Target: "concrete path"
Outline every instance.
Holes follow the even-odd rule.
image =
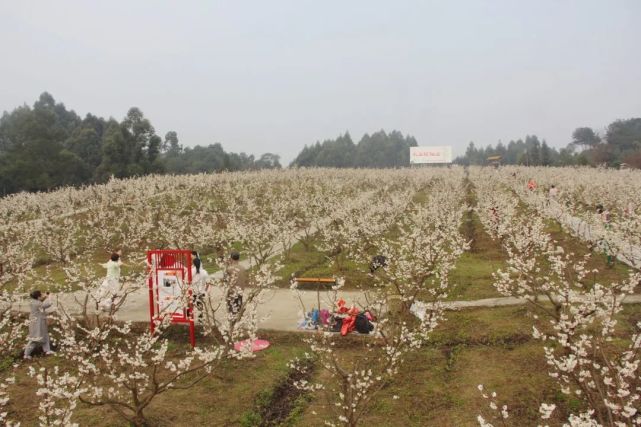
[[[344,299],[348,305],[355,304],[361,307],[368,306],[364,293],[357,291],[341,291],[337,293],[324,291],[301,291],[297,293],[289,289],[264,289],[259,296],[262,302],[258,306],[257,314],[259,328],[286,331],[295,331],[300,320],[303,316],[303,304],[307,312],[318,307],[319,296],[321,308],[332,308],[335,304],[334,296]],[[117,319],[123,321],[146,322],[150,321],[149,306],[149,293],[147,288],[141,288],[129,293],[125,301],[116,314]],[[77,301],[83,301],[87,293],[80,292],[52,295],[55,307],[61,305],[68,313],[77,314],[81,312],[81,306]],[[226,312],[226,304],[220,288],[213,288],[208,294],[213,305],[220,303],[221,321]],[[24,312],[29,312],[29,301],[25,300],[14,306],[14,309]]]
[[[444,302],[446,309],[482,308],[483,307],[496,307],[507,306],[522,305],[528,302],[525,298],[511,297],[498,297],[496,298],[491,298],[467,301],[460,301]],[[641,303],[641,294],[627,295],[623,302],[625,304],[636,304]],[[543,295],[539,295],[537,300],[543,302],[548,301],[547,296]]]
[[[299,330],[297,326],[303,312],[301,300],[307,311],[317,307],[318,301],[318,295],[316,291],[302,291],[294,292],[289,289],[266,289],[261,294],[262,302],[258,307],[259,328],[283,331],[295,331]],[[117,314],[117,318],[122,321],[146,322],[150,320],[149,312],[148,289],[142,288],[130,294]],[[500,297],[466,301],[451,301],[442,303],[446,310],[455,310],[471,308],[486,308],[523,305],[527,303],[526,299],[514,297]],[[368,306],[365,294],[359,291],[341,291],[335,292],[320,291],[321,308],[330,308],[334,306],[335,298],[343,298],[348,305],[355,304],[361,307]],[[62,294],[53,297],[70,312],[79,312],[79,305],[74,301],[74,297],[83,300],[85,293],[77,292],[73,294]],[[213,289],[210,293],[211,302],[222,302],[221,311],[224,312],[225,306],[220,289]],[[641,294],[635,294],[625,297],[624,304],[641,304]],[[26,300],[14,308],[23,311],[30,311]],[[546,301],[546,297],[541,295],[539,300]]]

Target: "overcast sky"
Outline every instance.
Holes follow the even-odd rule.
[[[453,145],[454,154],[461,154],[470,140],[481,146],[535,134],[557,147],[566,146],[575,127],[589,126],[601,129],[616,118],[641,117],[641,0],[616,1],[369,1],[136,1],[45,1],[0,0],[0,112],[25,103],[31,105],[44,90],[82,116],[88,112],[121,120],[130,106],[139,106],[161,135],[174,129],[185,146],[221,142],[226,151],[254,153],[275,152],[287,163],[306,145],[349,130],[355,142],[366,132],[396,129],[416,137],[420,145]]]

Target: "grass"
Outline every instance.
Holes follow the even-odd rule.
[[[478,383],[498,393],[500,403],[509,405],[511,425],[536,425],[537,409],[541,402],[557,404],[556,417],[560,417],[577,408],[578,402],[557,393],[558,388],[548,375],[541,344],[530,337],[531,319],[525,306],[474,309],[448,312],[447,319],[436,328],[427,347],[408,355],[399,374],[375,399],[362,425],[391,426],[475,426],[476,416],[487,410],[487,403],[477,389]],[[147,411],[154,426],[253,426],[260,425],[259,409],[271,404],[275,391],[288,374],[287,362],[293,357],[302,355],[308,348],[302,341],[303,334],[261,331],[258,336],[270,340],[272,345],[252,360],[226,362],[210,377],[189,390],[173,390],[159,397]],[[18,383],[12,392],[11,414],[27,425],[36,425],[37,400],[35,382],[26,376],[27,366],[40,364],[51,367],[61,359],[52,357],[18,365],[17,371]],[[332,414],[323,393],[300,397],[293,404],[291,412],[282,425],[293,426],[318,426]],[[108,408],[98,408],[80,405],[73,419],[81,425],[120,426],[126,425]],[[360,348],[347,338],[336,350],[344,357],[359,358]],[[641,318],[641,306],[627,306],[622,317],[626,328]],[[170,334],[173,349],[184,347],[186,340],[183,330]]]
[[[218,376],[210,376],[189,390],[172,390],[158,397],[145,412],[154,426],[185,426],[208,425],[225,426],[240,425],[244,414],[252,410],[256,396],[276,384],[288,371],[286,364],[291,358],[302,355],[304,348],[297,334],[286,334],[274,332],[264,332],[260,336],[271,341],[271,347],[257,354],[255,359],[240,361],[228,360],[214,373]],[[17,383],[11,390],[12,399],[9,404],[10,416],[21,420],[23,425],[37,425],[37,412],[38,400],[35,394],[37,387],[35,380],[28,377],[26,373],[28,366],[40,366],[52,367],[61,360],[55,356],[46,358],[34,358],[33,362],[20,364],[16,371]],[[73,420],[81,425],[118,426],[127,425],[113,411],[106,407],[92,407],[80,404],[75,413]],[[180,333],[174,344],[184,346],[185,338]]]
[[[531,320],[525,306],[508,306],[491,308],[463,310],[446,313],[447,320],[439,325],[430,337],[430,342],[436,346],[440,345],[449,347],[460,344],[475,344],[490,345],[503,344],[511,342],[521,342],[529,339],[531,328]]]
[[[308,251],[301,242],[297,242],[292,247],[282,269],[276,273],[282,278],[275,284],[280,287],[289,287],[289,282],[292,277],[313,277],[306,272],[318,266],[322,266],[326,264],[327,260],[324,254],[316,249],[312,244]],[[326,277],[325,273],[322,277]]]
[[[586,269],[594,269],[598,270],[598,275],[591,276],[593,280],[603,284],[607,284],[622,280],[626,278],[631,270],[629,266],[615,259],[613,266],[608,265],[606,255],[598,251],[592,251],[586,242],[577,237],[573,236],[564,229],[561,223],[554,219],[544,218],[546,227],[545,232],[549,234],[556,244],[562,247],[566,253],[574,254],[577,258],[581,258],[586,255],[591,254],[586,265]],[[528,206],[521,200],[519,199],[518,209],[525,215],[540,215],[535,209]],[[518,199],[519,195],[512,190],[508,189],[511,194]],[[641,291],[641,285],[637,288],[637,292]]]
[[[362,421],[362,425],[391,426],[469,426],[478,425],[476,418],[487,406],[477,388],[478,384],[484,384],[506,398],[504,402],[514,409],[512,425],[531,425],[537,421],[540,399],[561,403],[556,394],[556,388],[547,374],[542,348],[529,337],[529,321],[526,310],[522,307],[468,310],[449,314],[448,320],[439,327],[432,337],[431,344],[416,352],[408,355],[397,377],[375,399],[374,403]],[[322,395],[318,393],[304,413],[298,425],[322,425],[322,421],[331,415],[331,407]],[[350,353],[351,349],[340,349]]]
[[[536,425],[539,420],[538,408],[541,402],[554,403],[558,406],[549,425],[558,425],[572,411],[580,409],[580,401],[560,393],[558,386],[549,375],[541,343],[530,336],[532,320],[525,306],[475,309],[449,313],[446,319],[431,336],[431,343],[417,352],[408,355],[397,377],[376,397],[372,407],[362,419],[362,425],[391,426],[479,426],[475,416],[482,414],[487,420],[489,413],[489,401],[483,398],[477,387],[481,383],[488,392],[496,391],[499,405],[508,405],[510,414],[509,425]],[[301,426],[318,425],[332,416],[332,406],[320,392],[314,398],[297,425]],[[628,326],[641,317],[641,306],[627,306],[622,318]],[[358,351],[341,347],[340,352],[352,352],[352,357],[358,357]]]
[[[41,288],[42,291],[58,292],[68,280],[64,270],[65,266],[62,263],[52,262],[50,263],[43,263],[34,267],[33,272],[34,277],[38,279],[42,279],[46,278],[46,283]],[[100,265],[107,262],[109,258],[109,254],[96,252],[96,253],[85,254],[83,260],[83,267],[88,269],[89,274],[98,277],[102,277],[106,275],[106,270]],[[4,285],[6,289],[11,290],[15,289],[16,283],[10,281]],[[132,267],[126,263],[121,269],[122,274],[127,274]]]
[[[452,290],[448,296],[448,300],[473,300],[487,298],[502,297],[494,288],[492,274],[504,266],[503,262],[495,260],[488,260],[481,254],[464,253],[459,259],[454,270],[450,274],[450,281],[452,285]]]
[[[533,344],[525,344],[517,347],[493,346],[482,346],[462,347],[455,353],[429,348],[413,355],[406,365],[419,366],[411,370],[405,369],[401,372],[397,383],[389,387],[374,408],[362,422],[384,426],[400,425],[415,426],[427,425],[454,426],[477,425],[476,415],[483,412],[487,404],[477,389],[479,383],[491,390],[498,390],[499,396],[508,396],[503,402],[517,412],[512,414],[513,425],[532,425],[538,417],[538,401],[545,389],[552,389],[552,383],[545,373],[539,348]],[[414,387],[403,387],[405,381],[411,381]],[[533,365],[543,369],[532,372]],[[513,377],[523,381],[512,381]]]
[[[291,426],[295,425],[304,409],[307,405],[310,398],[308,392],[298,389],[295,385],[296,381],[307,380],[312,376],[314,368],[314,364],[311,360],[306,363],[308,370],[303,371],[292,369],[289,370],[286,375],[282,376],[273,387],[260,392],[256,395],[254,407],[251,411],[244,413],[241,419],[241,425],[249,427],[256,426],[278,425],[283,426]]]
[[[573,253],[576,257],[581,258],[587,254],[591,255],[586,265],[587,270],[598,269],[597,275],[592,275],[591,279],[603,284],[607,284],[623,280],[627,278],[631,270],[629,266],[615,259],[614,266],[608,266],[606,255],[597,251],[592,252],[586,243],[575,237],[565,232],[561,224],[553,220],[546,221],[546,231],[558,245],[562,247],[566,253]]]
[[[485,231],[476,213],[470,213],[464,218],[465,222],[462,226],[462,231],[471,242],[471,250],[463,253],[457,262],[455,268],[450,274],[450,283],[452,287],[448,297],[449,300],[469,300],[498,297],[502,296],[494,289],[492,274],[500,268],[505,267],[506,256],[499,244],[493,240]]]
[[[580,400],[560,394],[558,386],[549,376],[541,344],[531,338],[532,317],[527,306],[516,306],[487,309],[466,310],[447,314],[448,319],[433,332],[430,340],[432,344],[408,356],[398,377],[382,391],[362,421],[362,425],[393,426],[421,426],[425,425],[448,426],[477,426],[476,416],[481,414],[489,419],[488,401],[483,398],[476,386],[483,384],[487,390],[497,390],[499,405],[507,404],[510,412],[510,425],[534,425],[539,421],[538,406],[544,402],[558,405],[550,424],[560,424],[570,412],[580,410]],[[505,255],[498,242],[492,240],[484,230],[475,214],[470,213],[461,229],[472,242],[472,249],[461,257],[450,275],[451,291],[448,299],[476,299],[500,296],[492,286],[492,273],[505,265]],[[606,284],[626,277],[630,269],[618,263],[612,268],[608,267],[604,256],[595,255],[588,262],[588,268],[600,270],[595,279]],[[320,394],[312,402],[303,415],[300,425],[321,425],[323,420],[332,416],[331,406]],[[586,244],[564,232],[558,225],[551,223],[547,231],[566,251],[582,256],[590,252]],[[617,334],[620,337],[629,337],[634,325],[641,320],[641,306],[625,306]],[[618,337],[616,345],[625,345],[625,341]]]
[[[349,290],[367,286],[368,279],[366,274],[361,272],[366,270],[366,266],[358,264],[351,260],[344,260],[342,270],[338,271],[334,266],[330,265],[330,260],[325,253],[321,251],[317,248],[318,242],[312,241],[307,250],[303,244],[299,242],[292,247],[288,257],[284,262],[284,266],[276,273],[280,278],[274,285],[283,288],[289,288],[291,277],[336,277],[340,276],[345,278],[345,285],[343,289]]]
[[[210,378],[193,389],[174,391],[158,400],[151,409],[163,421],[158,425],[177,426],[214,425],[238,425],[243,418],[243,414],[252,409],[255,396],[263,390],[268,389],[287,372],[286,362],[296,355],[300,355],[302,350],[301,343],[286,336],[281,336],[280,340],[275,336],[264,336],[272,341],[273,346],[257,355],[256,359],[245,361],[228,361],[219,374],[223,374],[223,379]],[[177,405],[178,402],[193,402],[197,404],[187,404]]]

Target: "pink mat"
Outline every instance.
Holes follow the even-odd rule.
[[[270,346],[270,342],[266,340],[258,339],[251,342],[251,352],[255,352],[263,350]],[[243,340],[234,344],[234,349],[237,351],[241,351],[241,348],[246,348],[249,344],[249,340]]]

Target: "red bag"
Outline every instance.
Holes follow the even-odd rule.
[[[341,334],[342,336],[346,336],[347,334],[355,329],[355,323],[356,317],[354,316],[350,316],[344,319],[343,320],[341,330]]]
[[[347,318],[343,319],[341,330],[341,334],[343,337],[355,329],[356,318],[360,311],[357,307],[352,306],[349,310],[345,307],[341,307],[346,310],[349,315]]]

